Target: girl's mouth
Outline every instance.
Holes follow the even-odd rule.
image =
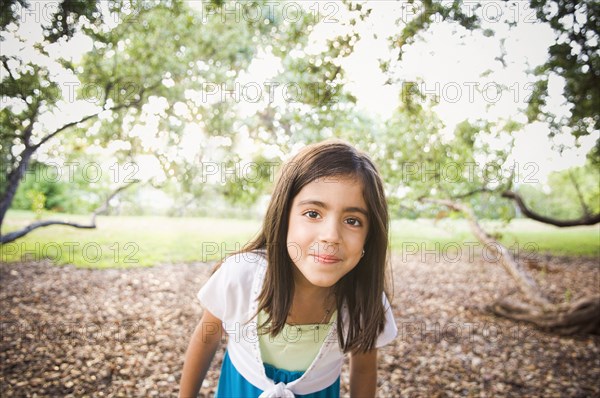
[[[336,263],[342,260],[338,257],[336,256],[324,255],[313,255],[315,263],[316,262],[328,264]]]

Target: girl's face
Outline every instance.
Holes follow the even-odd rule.
[[[368,209],[362,194],[363,187],[357,178],[342,177],[329,177],[318,179],[304,186],[298,194],[294,197],[289,217],[289,228],[287,234],[287,246],[289,255],[295,265],[294,280],[297,285],[309,283],[314,286],[323,287],[331,287],[356,266],[361,257],[368,231]]]

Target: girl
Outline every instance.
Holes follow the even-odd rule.
[[[228,340],[217,391],[217,397],[339,397],[340,377],[344,354],[350,355],[350,390],[353,397],[375,396],[377,372],[377,349],[393,340],[397,331],[389,303],[384,292],[384,285],[388,238],[388,214],[382,181],[372,161],[348,144],[335,140],[307,146],[284,166],[275,187],[260,234],[241,251],[225,260],[197,294],[205,309],[187,350],[180,386],[180,397],[196,397],[223,334],[227,332]]]

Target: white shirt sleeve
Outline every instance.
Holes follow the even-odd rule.
[[[387,299],[384,292],[383,297],[383,302],[385,313],[385,324],[384,329],[377,338],[376,345],[377,348],[380,348],[388,344],[395,339],[398,331],[393,315],[391,305]]]
[[[209,311],[223,322],[239,321],[241,316],[245,316],[247,311],[245,310],[248,306],[249,294],[253,281],[258,259],[256,255],[251,253],[241,253],[230,257],[225,260],[218,269],[201,288],[197,295],[203,307]]]

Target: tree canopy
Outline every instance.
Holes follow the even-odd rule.
[[[549,138],[566,133],[578,138],[599,135],[598,3],[593,1],[531,0],[529,6],[536,23],[548,24],[556,34],[556,43],[549,47],[547,60],[529,72],[534,89],[524,110],[527,122],[506,119],[463,120],[449,133],[435,110],[436,100],[424,95],[416,81],[400,81],[399,106],[386,120],[358,108],[357,99],[346,87],[349,81],[345,62],[366,33],[374,5],[349,1],[301,6],[295,3],[216,1],[194,3],[182,1],[60,1],[50,6],[24,0],[10,0],[0,15],[2,25],[0,147],[3,168],[0,183],[0,226],[10,206],[86,212],[101,204],[112,191],[141,178],[145,184],[134,191],[121,192],[124,201],[138,202],[143,189],[159,189],[171,197],[171,215],[191,214],[202,199],[219,197],[232,204],[251,205],[267,194],[278,165],[299,146],[329,137],[345,138],[373,155],[383,171],[394,213],[399,216],[436,215],[416,201],[424,196],[468,200],[478,214],[489,217],[511,217],[531,210],[538,214],[548,188],[516,185],[515,173],[528,173],[509,167],[516,132],[521,133],[527,123],[546,122]],[[495,33],[481,20],[482,3],[423,1],[406,3],[416,5],[414,16],[399,18],[397,30],[388,37],[376,38],[387,42],[395,59],[380,60],[383,72],[400,67],[404,53],[426,32],[438,23],[452,23],[491,37]],[[588,155],[590,165],[552,177],[551,186],[570,186],[578,205],[557,207],[545,216],[572,222],[596,223],[598,188],[593,186],[593,165],[599,164],[599,140]],[[546,106],[550,76],[564,78],[563,98],[570,112],[555,116]],[[103,176],[97,180],[81,174],[81,168],[96,163]],[[34,176],[60,169],[61,181],[36,181]],[[142,164],[154,164],[162,171],[143,176]],[[82,192],[77,201],[64,190]],[[518,22],[500,21],[510,27]],[[78,170],[74,179],[68,172]]]

